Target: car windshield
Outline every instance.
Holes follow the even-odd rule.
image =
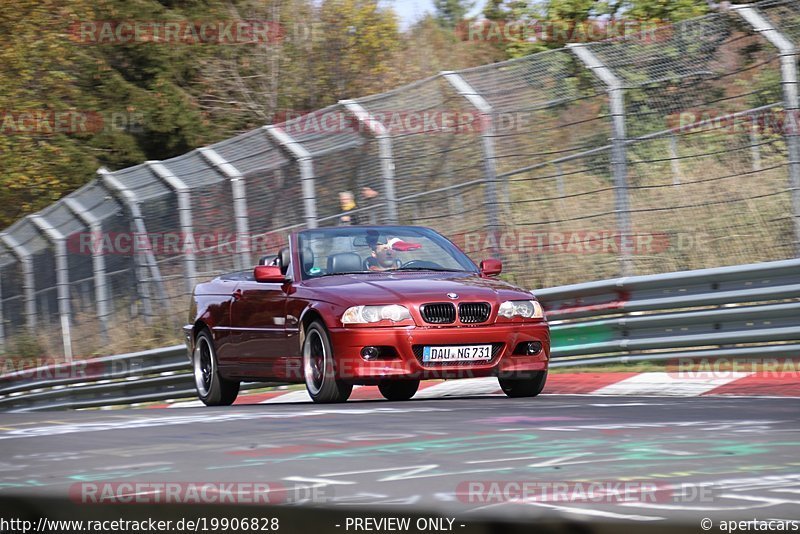
[[[394,226],[388,227],[365,227],[354,226],[308,230],[298,234],[303,279],[340,274],[416,271],[479,272],[474,263],[454,245],[434,231],[427,228]]]

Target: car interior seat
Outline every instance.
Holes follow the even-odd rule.
[[[288,268],[290,261],[289,247],[283,247],[278,252],[276,265],[280,267],[281,273],[285,275],[288,271]]]
[[[327,273],[357,272],[363,270],[362,261],[361,257],[358,254],[350,252],[346,252],[328,256],[327,267]]]
[[[314,254],[312,249],[308,247],[304,247],[301,251],[301,260],[303,270],[307,275],[314,266]]]

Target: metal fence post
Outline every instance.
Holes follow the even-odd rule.
[[[195,243],[193,231],[190,188],[161,163],[157,161],[149,161],[145,164],[150,168],[154,175],[162,181],[176,193],[178,204],[178,211],[180,224],[183,235],[183,253],[186,272],[185,276],[189,294],[193,291],[196,281],[196,264]]]
[[[622,81],[584,44],[571,43],[566,45],[582,63],[599,79],[606,85],[609,98],[609,105],[612,124],[612,165],[615,189],[615,208],[618,230],[620,234],[620,252],[621,272],[622,276],[628,276],[632,274],[632,263],[631,259],[632,249],[632,229],[630,217],[630,207],[627,180],[626,134],[624,104],[624,87]]]
[[[235,221],[237,233],[238,252],[237,259],[239,270],[250,269],[253,265],[250,254],[249,218],[247,209],[245,179],[240,171],[210,147],[203,147],[198,149],[199,153],[208,163],[229,180],[232,194]]]
[[[759,126],[758,125],[757,116],[753,115],[751,118],[751,125],[749,131],[749,135],[751,147],[752,171],[761,171],[761,159],[759,143],[760,141],[758,131]]]
[[[676,136],[673,134],[669,136],[669,147],[670,159],[673,176],[673,185],[681,185],[681,170],[679,158],[677,140]]]
[[[501,229],[498,213],[497,188],[497,176],[495,164],[495,149],[493,108],[485,98],[481,95],[465,80],[456,72],[444,71],[440,73],[449,84],[481,114],[481,132],[484,161],[484,169],[486,188],[486,202],[488,206],[488,225],[495,238],[492,243],[498,243],[500,239],[499,233]],[[493,253],[499,257],[499,245],[495,245]],[[507,181],[504,187],[508,187]]]
[[[792,216],[794,223],[794,255],[800,258],[800,131],[798,131],[798,116],[800,105],[798,98],[797,50],[792,41],[779,31],[754,7],[750,5],[732,7],[753,28],[755,32],[760,34],[779,50],[785,115],[784,122],[784,135],[787,145],[790,188],[792,199]]]
[[[148,236],[137,196],[105,168],[101,168],[97,171],[102,183],[113,194],[117,195],[128,210],[131,216],[131,224],[136,234],[146,240]],[[140,246],[139,239],[134,235],[133,242],[135,256],[140,259],[140,266],[145,271],[149,271],[150,275],[155,282],[159,300],[163,299],[164,293],[163,281],[151,247],[147,244]],[[138,281],[145,311],[146,320],[149,322],[153,314],[147,282],[143,278],[144,273],[140,272]]]
[[[104,343],[108,341],[109,304],[104,253],[102,249],[102,223],[76,199],[67,197],[63,199],[65,205],[75,217],[88,227],[91,237],[93,272],[97,316],[100,324],[101,332],[101,337]]]
[[[384,192],[387,203],[387,223],[392,224],[398,224],[398,215],[394,173],[395,167],[393,159],[391,136],[385,126],[375,118],[360,104],[352,100],[342,100],[338,103],[344,106],[346,110],[354,116],[359,123],[364,125],[378,143],[379,155],[384,184]]]
[[[283,130],[273,125],[268,125],[263,127],[267,134],[271,136],[278,144],[291,153],[293,157],[297,160],[300,171],[303,194],[306,228],[315,228],[318,226],[317,219],[315,181],[312,156],[302,145],[291,137]]]
[[[32,261],[30,253],[13,237],[6,233],[0,233],[0,239],[12,252],[17,258],[21,264],[23,276],[23,289],[25,306],[26,325],[32,334],[35,329],[37,320],[36,316],[35,285]]]
[[[69,271],[66,244],[66,237],[40,215],[30,215],[29,219],[53,246],[55,253],[56,276],[58,308],[61,327],[64,356],[67,363],[71,363],[73,359],[71,333],[71,315],[69,297]]]
[[[561,163],[556,163],[557,185],[557,191],[560,197],[564,197],[566,194],[565,184],[563,174],[563,169]]]

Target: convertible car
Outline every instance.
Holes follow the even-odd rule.
[[[431,229],[411,226],[348,226],[305,230],[289,235],[288,243],[273,256],[264,256],[253,270],[231,273],[197,285],[192,296],[188,323],[183,329],[199,397],[206,405],[229,405],[235,401],[242,381],[275,381],[304,384],[315,403],[346,402],[355,384],[377,385],[382,395],[389,400],[406,400],[414,396],[422,379],[497,376],[502,390],[510,397],[534,397],[542,391],[547,377],[550,344],[549,329],[541,307],[532,294],[495,278],[501,271],[501,262],[490,258],[476,266],[458,247]]]

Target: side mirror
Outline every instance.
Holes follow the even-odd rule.
[[[286,276],[281,273],[280,267],[276,266],[259,265],[254,268],[254,277],[257,283],[284,283],[286,280]]]
[[[481,261],[480,266],[481,275],[486,276],[494,276],[499,275],[502,271],[502,262],[497,259],[488,259]]]

